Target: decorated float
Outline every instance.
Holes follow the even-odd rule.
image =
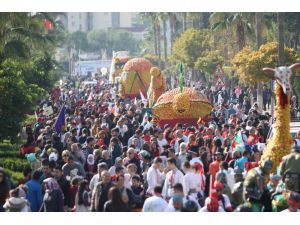
[[[152,100],[152,102],[156,100],[165,90],[165,79],[159,68],[155,67],[150,61],[143,58],[133,58],[124,65],[122,73],[119,82],[119,94],[121,98],[132,98],[139,97],[141,93],[145,96],[149,96]],[[151,97],[148,93],[152,93]],[[152,78],[152,83],[150,86],[151,80]]]
[[[157,117],[159,125],[162,127],[167,124],[174,126],[178,123],[188,124],[196,126],[198,121],[199,117],[203,117],[207,115],[212,111],[212,107],[209,101],[206,96],[192,88],[185,87],[183,88],[177,88],[166,92],[159,97],[156,103],[153,107],[153,114]]]

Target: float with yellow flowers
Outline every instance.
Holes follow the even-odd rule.
[[[182,123],[196,126],[198,121],[199,117],[203,117],[209,114],[212,110],[212,106],[206,96],[192,88],[185,87],[183,88],[177,88],[166,92],[159,97],[156,103],[153,107],[153,114],[158,118],[158,122],[161,127],[167,124],[174,126],[178,123]]]

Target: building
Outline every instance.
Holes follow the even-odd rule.
[[[93,30],[104,29],[120,29],[124,28],[129,29],[135,27],[135,20],[137,13],[125,12],[67,12],[67,30],[71,33],[78,31],[88,32]]]

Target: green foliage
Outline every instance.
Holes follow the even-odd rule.
[[[14,184],[17,184],[23,177],[23,173],[21,172],[16,172],[9,169],[5,169],[5,172],[11,177]]]
[[[25,159],[13,158],[1,158],[0,161],[0,167],[14,171],[17,171],[22,172],[25,168],[30,167],[30,166],[29,162]]]
[[[146,54],[142,56],[144,58],[150,61],[153,65],[158,66],[161,61],[161,65],[163,64],[162,60],[160,61],[158,56],[151,54]]]
[[[78,50],[80,49],[83,50],[88,48],[88,41],[86,32],[78,31],[70,34],[69,35],[69,41],[72,47]]]
[[[90,51],[99,52],[106,52],[108,56],[111,56],[112,52],[115,51],[123,51],[128,50],[132,56],[139,52],[139,41],[135,39],[132,33],[122,30],[95,30],[93,31],[92,31],[87,34],[88,48]]]
[[[43,95],[52,88],[54,84],[59,78],[61,71],[60,67],[53,57],[56,49],[64,39],[64,32],[59,20],[55,20],[53,16],[58,15],[58,13],[0,13],[0,106],[0,140],[7,139],[11,141],[16,141],[16,138],[26,114],[32,114],[34,108]],[[53,29],[49,30],[44,28],[44,22],[45,18],[53,22]]]
[[[269,82],[269,77],[265,75],[265,73],[261,70],[265,67],[269,67],[273,68],[278,65],[278,43],[272,42],[261,46],[258,51],[253,51],[248,48],[245,48],[241,51],[234,57],[233,62],[234,66],[237,71],[241,81],[246,82],[252,83],[261,82]],[[299,61],[299,57],[293,49],[285,47],[285,61],[288,65]]]
[[[196,69],[204,71],[204,72],[212,75],[215,69],[218,64],[223,64],[224,60],[219,51],[207,51],[204,55],[203,57],[199,57],[196,62],[195,65],[195,67]]]
[[[173,47],[172,56],[175,60],[182,62],[186,65],[191,68],[194,68],[197,61],[199,57],[203,57],[206,51],[209,50],[210,46],[210,34],[209,30],[204,30],[189,29],[184,32],[178,37],[174,43]]]

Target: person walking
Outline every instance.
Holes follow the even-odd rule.
[[[64,212],[64,198],[63,193],[60,188],[59,184],[57,182],[54,178],[48,178],[44,180],[45,190],[45,194],[43,200],[43,206],[44,212]]]
[[[109,199],[104,205],[104,212],[130,212],[130,209],[127,204],[123,202],[121,195],[121,193],[117,187],[111,187],[109,190],[108,195],[108,199]]]

